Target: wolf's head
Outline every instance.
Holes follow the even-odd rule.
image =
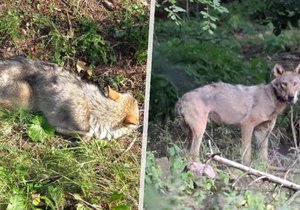
[[[275,78],[271,83],[274,89],[276,97],[280,101],[288,103],[292,103],[294,104],[297,102],[298,98],[298,93],[300,89],[300,78],[299,74],[300,64],[292,71],[286,71],[280,64],[276,64],[273,69],[273,74]]]
[[[131,93],[120,93],[116,91],[109,87],[108,88],[108,97],[113,100],[116,101],[123,110],[121,111],[125,112],[125,116],[126,115],[123,122],[125,126],[137,126],[139,123],[139,114],[138,103]]]

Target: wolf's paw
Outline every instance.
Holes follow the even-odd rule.
[[[200,177],[201,176],[206,176],[210,178],[214,178],[216,177],[216,173],[212,167],[210,165],[206,164],[202,164],[199,162],[195,162],[191,163],[187,168],[194,174],[194,176]]]

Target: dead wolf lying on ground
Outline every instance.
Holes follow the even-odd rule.
[[[248,164],[251,162],[251,142],[253,131],[258,144],[259,150],[259,155],[266,160],[268,159],[268,137],[275,124],[277,115],[283,111],[289,104],[296,104],[298,92],[300,88],[300,78],[299,73],[300,65],[297,66],[294,71],[285,71],[281,65],[276,64],[273,69],[273,73],[275,78],[270,84],[253,86],[233,85],[220,82],[204,86],[193,90],[183,95],[176,105],[176,111],[183,119],[190,131],[192,140],[189,150],[189,156],[190,156],[188,168],[195,173],[201,175],[204,171],[204,165],[199,163],[199,150],[208,120],[210,119],[214,121],[232,125],[240,126],[243,141],[242,156],[242,162]]]
[[[33,61],[20,57],[14,58],[0,61],[0,106],[7,109],[13,109],[19,107],[40,111],[45,115],[50,124],[54,126],[57,131],[63,134],[70,135],[78,134],[88,137],[95,137],[101,139],[105,138],[109,139],[113,138],[117,138],[129,132],[138,126],[139,120],[138,101],[129,93],[122,94],[115,91],[110,88],[108,90],[108,97],[102,94],[95,85],[83,82],[80,78],[63,69],[55,64],[37,61]]]

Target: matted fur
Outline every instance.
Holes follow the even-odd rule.
[[[259,146],[259,153],[262,159],[268,160],[268,137],[275,124],[277,115],[283,111],[287,105],[296,103],[298,94],[300,87],[300,78],[299,73],[300,65],[293,71],[286,71],[277,63],[273,70],[275,78],[270,84],[250,86],[225,84],[221,82],[208,85],[189,91],[180,98],[176,105],[177,112],[183,119],[191,133],[191,145],[189,149],[190,164],[197,162],[199,163],[199,150],[208,120],[210,119],[217,122],[233,125],[240,126],[243,140],[242,157],[242,161],[248,165],[251,160],[251,142],[253,131]],[[198,168],[193,167],[193,170],[199,171],[203,170],[202,165],[198,164]]]
[[[128,133],[137,126],[139,122],[138,118],[139,114],[137,100],[129,93],[118,93],[110,89],[108,98],[93,84],[84,82],[78,77],[63,69],[55,64],[45,62],[29,60],[21,57],[16,58],[0,61],[0,106],[11,109],[22,107],[43,112],[50,124],[53,125],[58,132],[69,135],[78,134],[89,137],[95,137],[100,139],[109,138],[107,139],[116,138]]]

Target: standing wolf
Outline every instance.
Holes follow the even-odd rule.
[[[12,109],[20,107],[43,112],[50,124],[54,126],[57,131],[63,134],[70,135],[79,134],[86,137],[95,137],[101,139],[105,138],[109,139],[113,138],[117,138],[129,132],[138,126],[139,120],[139,114],[137,100],[129,93],[121,94],[108,87],[108,97],[102,94],[95,85],[83,82],[80,78],[61,68],[55,64],[37,61],[32,61],[21,57],[0,61],[0,106],[7,109]]]
[[[285,71],[281,65],[276,64],[273,69],[274,79],[270,84],[253,86],[233,85],[220,82],[204,86],[193,90],[183,95],[176,105],[176,111],[184,120],[191,134],[192,141],[189,150],[189,164],[188,168],[196,174],[202,174],[205,166],[199,162],[199,150],[208,120],[210,119],[217,122],[233,125],[240,126],[243,141],[242,156],[242,163],[249,164],[251,160],[251,141],[253,132],[259,146],[259,155],[266,160],[268,159],[268,137],[275,124],[277,115],[283,111],[288,105],[296,103],[298,92],[300,88],[300,78],[299,73],[300,65],[297,66],[294,71]]]

